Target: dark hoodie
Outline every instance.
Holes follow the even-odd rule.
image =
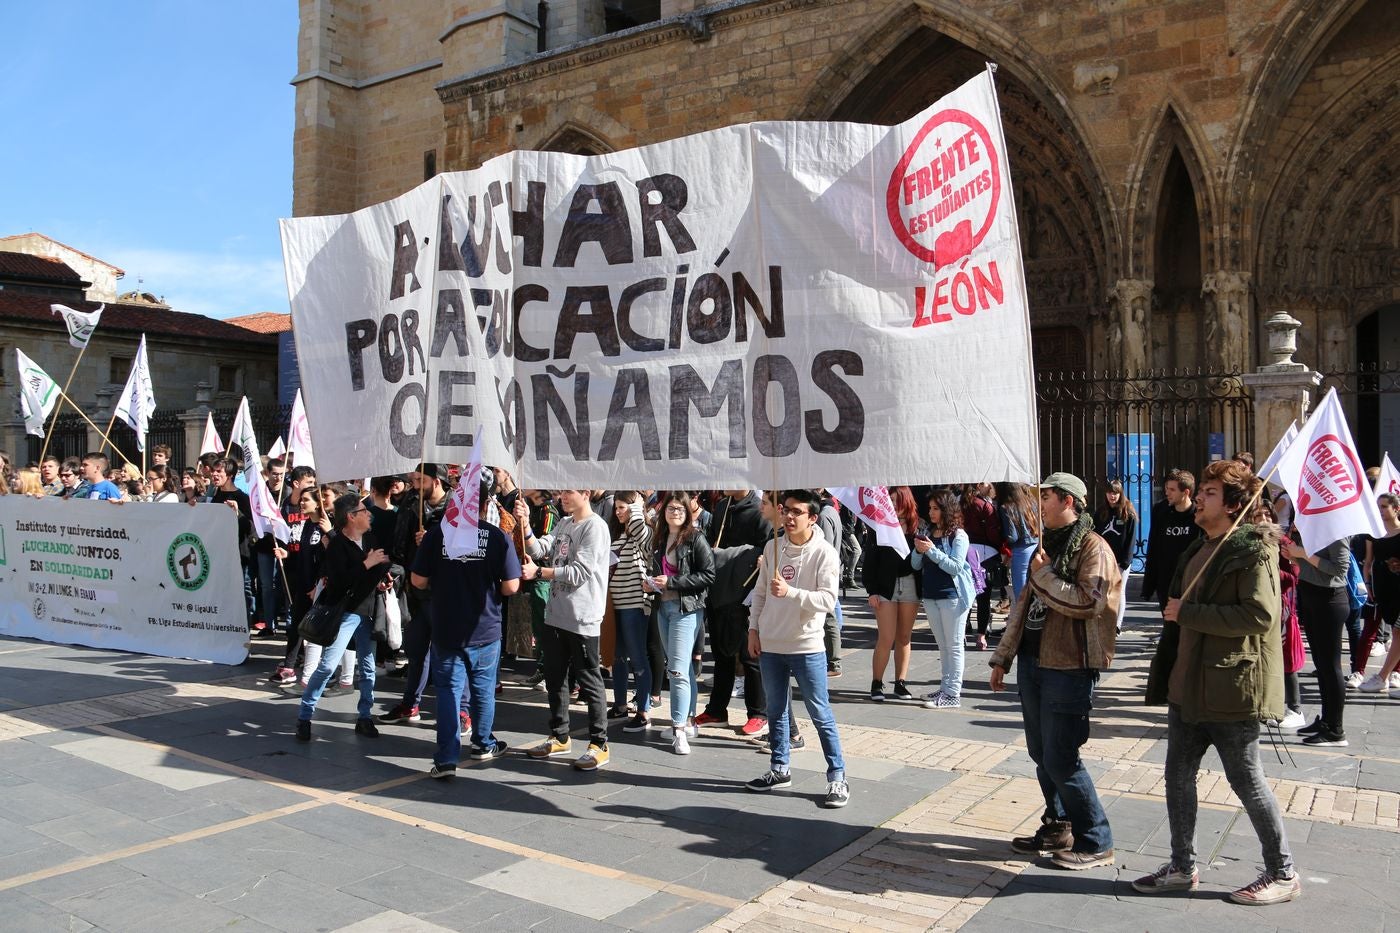
[[[773,536],[773,526],[761,515],[759,494],[752,491],[738,500],[726,495],[717,502],[711,517],[708,534],[715,561],[715,580],[709,589],[708,604],[711,608],[740,604],[751,589],[761,549]]]

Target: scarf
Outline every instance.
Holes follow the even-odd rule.
[[[1085,511],[1080,513],[1077,521],[1060,528],[1044,529],[1042,537],[1042,544],[1051,562],[1053,572],[1062,579],[1071,582],[1075,579],[1071,566],[1088,535],[1094,528],[1093,517]]]

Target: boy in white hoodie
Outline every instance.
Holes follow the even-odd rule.
[[[776,787],[790,787],[790,725],[787,702],[789,677],[795,678],[826,757],[828,787],[822,805],[829,808],[844,807],[850,799],[839,738],[829,700],[823,622],[836,604],[841,561],[835,549],[817,532],[816,523],[821,509],[819,497],[812,491],[798,489],[783,492],[784,540],[767,543],[759,565],[751,612],[748,633],[750,655],[758,657],[768,703],[771,760],[770,771],[746,784],[751,791],[767,792]]]

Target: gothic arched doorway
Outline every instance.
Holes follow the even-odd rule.
[[[1106,195],[1093,172],[1091,158],[1048,88],[1037,92],[1005,63],[996,76],[1022,239],[1036,367],[1057,369],[1107,369],[1108,289],[1114,279],[1111,222]],[[922,25],[894,44],[884,59],[836,100],[818,105],[822,112],[807,114],[816,118],[886,124],[904,121],[985,69],[988,56],[927,25]]]

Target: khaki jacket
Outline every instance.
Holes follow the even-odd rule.
[[[1187,601],[1181,604],[1178,623],[1166,622],[1149,671],[1146,703],[1158,705],[1167,703],[1170,674],[1177,663],[1186,663],[1186,692],[1179,712],[1185,722],[1225,722],[1279,719],[1284,715],[1278,527],[1242,525],[1224,542]],[[1185,566],[1205,542],[1200,538],[1189,547],[1178,563],[1168,594],[1176,599],[1185,587]],[[1201,634],[1190,656],[1177,657],[1182,627]]]
[[[989,664],[1009,672],[1021,641],[1026,613],[1032,591],[1038,595],[1047,611],[1038,661],[1042,667],[1057,670],[1105,670],[1111,665],[1116,645],[1117,609],[1123,595],[1121,574],[1112,547],[1097,534],[1090,532],[1071,567],[1075,577],[1071,582],[1058,577],[1048,563],[1030,575],[1020,598],[1011,611],[1004,634]]]

